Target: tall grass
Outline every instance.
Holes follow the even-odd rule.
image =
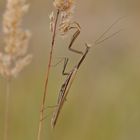
[[[9,107],[10,93],[10,84],[12,79],[17,77],[24,67],[30,64],[32,56],[31,54],[28,54],[28,45],[30,37],[30,32],[27,30],[22,29],[22,22],[24,14],[28,11],[29,6],[30,5],[26,4],[26,0],[7,0],[6,10],[3,16],[3,27],[4,39],[5,45],[0,53],[0,72],[1,76],[5,78],[7,82],[6,96],[5,105],[5,112],[4,131],[4,140],[8,140],[8,126]]]
[[[50,51],[49,56],[48,65],[46,75],[45,85],[43,97],[41,105],[40,117],[38,131],[37,140],[41,140],[41,136],[42,128],[43,121],[45,117],[44,115],[46,99],[47,96],[48,84],[51,68],[52,65],[53,53],[55,45],[55,41],[57,32],[58,29],[61,33],[61,35],[64,35],[70,30],[71,18],[73,12],[74,0],[65,0],[67,1],[61,0],[54,0],[53,4],[57,12],[56,16],[54,16],[54,12],[53,11],[50,15],[50,29],[52,33],[52,38]],[[59,16],[61,17],[59,25],[58,22]]]

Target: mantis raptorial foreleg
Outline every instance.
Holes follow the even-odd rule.
[[[81,31],[81,27],[80,26],[77,22],[73,22],[72,24],[71,22],[71,25],[75,25],[76,26],[72,26],[68,29],[73,30],[71,29],[76,29],[76,31],[72,37],[72,38],[68,47],[69,50],[78,54],[84,55],[83,54],[83,52],[73,48],[72,47],[73,44],[79,35]]]

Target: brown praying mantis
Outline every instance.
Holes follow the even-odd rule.
[[[61,111],[63,106],[65,102],[70,89],[72,84],[79,69],[81,65],[85,59],[89,51],[90,47],[91,46],[86,43],[86,45],[85,43],[86,48],[84,52],[77,50],[72,48],[72,46],[74,42],[80,33],[80,29],[81,29],[78,23],[74,22],[75,26],[70,27],[70,29],[77,29],[71,40],[69,47],[68,47],[70,51],[74,52],[74,53],[82,55],[80,59],[76,65],[69,71],[71,72],[65,72],[67,64],[68,64],[69,59],[67,58],[65,58],[63,72],[62,70],[62,74],[67,76],[65,80],[60,89],[60,91],[58,97],[57,104],[53,113],[53,115],[51,121],[52,128],[54,128],[56,124]],[[109,36],[103,39],[102,38],[120,19],[116,21],[95,41],[95,45],[97,45],[103,42],[113,36],[120,32],[122,30],[120,30]]]
[[[71,27],[68,29],[76,29],[76,31],[73,36],[68,47],[69,50],[77,54],[80,54],[81,56],[80,60],[77,63],[70,71],[69,73],[65,72],[69,59],[67,58],[64,59],[64,67],[62,73],[63,75],[67,76],[65,80],[60,89],[59,95],[58,96],[57,103],[55,107],[51,121],[52,128],[54,128],[56,124],[61,111],[65,102],[70,89],[77,73],[81,65],[85,59],[88,53],[91,46],[86,43],[85,44],[86,47],[84,52],[74,49],[72,47],[73,44],[79,35],[80,33],[80,29],[81,29],[79,24],[75,22],[73,22]],[[108,39],[120,32],[122,30],[120,30],[109,36],[103,39],[102,39],[109,30],[119,21],[120,21],[121,18],[120,18],[112,24],[99,38],[95,41],[95,46],[96,46]]]

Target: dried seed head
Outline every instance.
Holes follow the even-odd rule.
[[[22,24],[22,20],[24,15],[28,10],[29,6],[30,5],[26,4],[26,0],[7,0],[7,5],[6,10],[3,16],[3,29],[5,45],[3,51],[4,52],[0,52],[0,74],[4,77],[13,77],[19,74],[20,71],[29,63],[31,59],[31,55],[27,53],[29,41],[31,35],[29,31],[21,28]]]
[[[73,7],[74,3],[74,0],[54,0],[54,4],[55,8],[56,8],[61,11],[65,11],[69,10]]]
[[[58,9],[60,12],[61,17],[60,20],[58,27],[59,32],[60,30],[60,35],[64,37],[69,30],[70,30],[72,22],[72,18],[74,9],[74,0],[54,0],[54,3],[53,3],[56,9]],[[52,32],[54,30],[54,26],[55,18],[53,13],[51,13],[50,16],[50,28]]]

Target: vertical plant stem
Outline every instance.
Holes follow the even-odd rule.
[[[9,107],[10,93],[10,81],[11,80],[7,79],[6,88],[6,92],[5,105],[5,110],[4,123],[4,140],[8,140],[8,131],[9,117]]]
[[[45,105],[47,94],[48,83],[50,74],[52,60],[53,56],[53,52],[55,43],[56,33],[57,26],[59,14],[60,13],[58,9],[55,21],[54,29],[52,37],[52,40],[51,47],[49,55],[49,60],[47,70],[45,84],[44,93],[41,106],[40,117],[38,131],[37,140],[41,140],[42,125],[42,121],[44,117],[44,111]]]

